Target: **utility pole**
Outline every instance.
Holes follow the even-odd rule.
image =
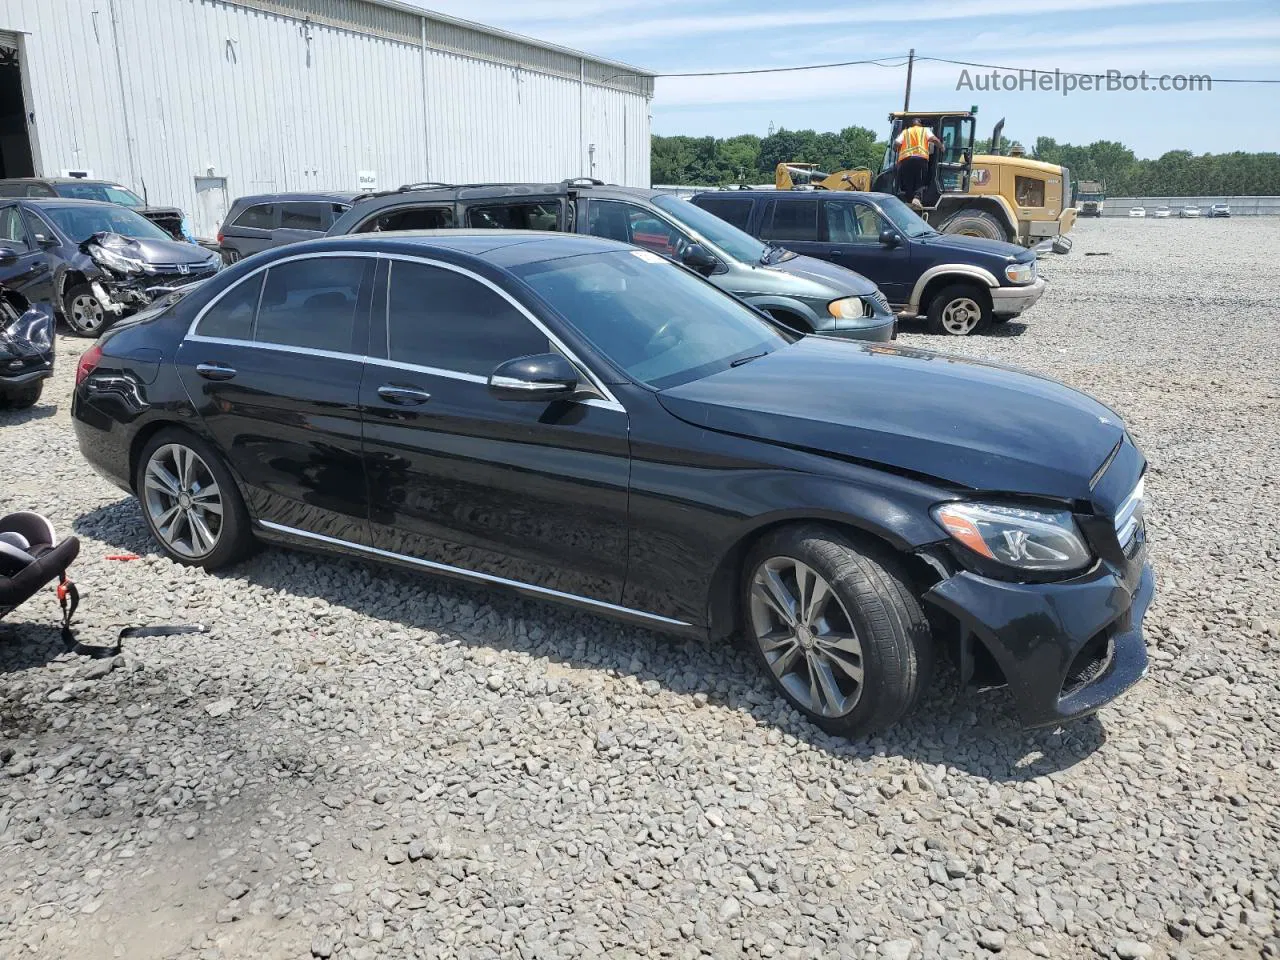
[[[909,52],[908,66],[903,111],[904,113],[909,112],[914,56],[914,47]]]

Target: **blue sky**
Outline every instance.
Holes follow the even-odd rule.
[[[919,55],[1049,70],[1167,74],[1204,74],[1218,78],[1280,78],[1280,3],[1270,0],[887,0],[779,2],[772,0],[615,0],[425,0],[424,7],[660,72],[746,69],[905,55],[911,46]],[[979,105],[979,134],[1005,116],[1007,135],[1030,144],[1041,134],[1077,144],[1100,139],[1122,140],[1144,158],[1182,147],[1198,153],[1238,149],[1280,151],[1280,85],[1215,84],[1211,92],[1073,92],[957,90],[962,67],[927,62],[916,64],[911,104],[923,110]],[[831,130],[856,123],[884,133],[888,111],[901,108],[905,68],[870,65],[770,75],[658,79],[652,109],[653,133],[703,135],[766,134],[770,125]]]

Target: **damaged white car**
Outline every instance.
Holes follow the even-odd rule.
[[[110,203],[61,199],[18,199],[32,231],[32,244],[47,260],[52,283],[52,302],[73,333],[95,337],[114,320],[141,309],[163,294],[213,276],[222,266],[218,254],[196,244],[175,240],[154,224],[130,210]]]

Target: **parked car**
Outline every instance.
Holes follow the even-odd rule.
[[[1231,217],[1230,206],[1224,202],[1222,203],[1216,203],[1210,206],[1208,213],[1209,218],[1226,217]]]
[[[34,405],[40,399],[44,380],[52,375],[54,363],[53,335],[55,322],[51,309],[46,305],[32,305],[23,295],[0,285],[0,408],[21,409]]]
[[[235,200],[218,233],[217,242],[224,262],[230,264],[250,255],[275,246],[324,236],[339,216],[349,209],[354,198],[361,194],[353,192],[319,192],[315,193],[282,193],[247,196]]]
[[[1171,208],[1168,206],[1158,206],[1154,213],[1154,218],[1169,218],[1172,214]]]
[[[1131,218],[1146,218],[1146,207],[1136,206],[1130,208],[1127,215]]]
[[[50,303],[75,334],[96,337],[111,319],[121,317],[151,303],[154,298],[180,286],[207,278],[217,272],[221,264],[218,255],[193,244],[173,240],[156,225],[125,207],[106,202],[65,199],[19,199],[0,202],[0,282],[10,285],[30,301]]]
[[[264,251],[108,333],[79,359],[71,412],[81,451],[95,469],[135,496],[162,551],[175,562],[214,570],[232,563],[258,540],[316,548],[505,588],[674,633],[723,639],[742,631],[780,694],[814,723],[835,734],[856,735],[892,722],[910,710],[928,684],[938,647],[955,655],[964,681],[1007,684],[1023,723],[1052,724],[1092,712],[1141,678],[1148,662],[1140,624],[1153,593],[1142,514],[1145,460],[1117,413],[1059,382],[990,364],[891,345],[796,334],[655,252],[592,237],[467,230],[426,235],[386,233],[332,238]]]
[[[886,341],[896,337],[896,321],[886,299],[869,279],[847,269],[765,244],[670,192],[614,186],[591,180],[568,180],[561,183],[470,186],[415,185],[381,194],[361,196],[329,231],[330,236],[369,232],[463,227],[550,230],[588,234],[630,243],[696,270],[717,285],[796,330],[854,339]]]
[[[925,315],[931,332],[966,336],[1017,316],[1041,299],[1046,282],[1037,275],[1036,252],[1018,245],[984,238],[939,233],[897,197],[881,193],[761,190],[696,194],[690,201],[766,243],[852,269],[878,285],[901,320]]]
[[[15,178],[0,180],[0,197],[53,198],[58,197],[101,201],[125,206],[154,223],[175,240],[196,241],[181,209],[176,207],[152,206],[130,189],[111,181],[76,178]]]
[[[1185,205],[1179,211],[1179,218],[1199,218],[1201,215],[1201,211],[1197,206],[1191,205]]]

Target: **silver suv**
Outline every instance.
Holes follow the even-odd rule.
[[[671,192],[609,185],[579,178],[555,184],[452,185],[420,184],[358,198],[328,231],[328,236],[395,230],[467,228],[524,229],[572,232],[619,240],[681,263],[785,325],[799,331],[859,340],[886,341],[896,337],[896,320],[885,297],[867,277],[837,265],[794,253],[758,240]]]

